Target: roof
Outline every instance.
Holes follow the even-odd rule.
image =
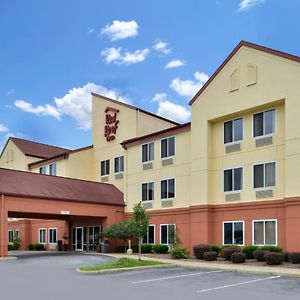
[[[121,144],[126,150],[128,145],[134,145],[139,144],[142,142],[144,142],[152,140],[155,138],[163,137],[167,136],[186,131],[190,130],[191,126],[191,122],[187,123],[170,128],[166,129],[156,132],[142,136],[126,140],[121,143]]]
[[[124,206],[123,193],[113,185],[104,183],[100,183],[89,181],[46,175],[8,169],[0,168],[0,194],[7,196],[12,196],[36,198],[56,200],[93,203]]]
[[[88,146],[72,150],[67,151],[61,154],[57,155],[44,159],[34,162],[28,164],[29,169],[31,169],[33,167],[40,165],[44,165],[45,163],[49,163],[56,160],[60,158],[63,159],[68,158],[70,154],[76,153],[79,152],[90,149],[94,148],[93,147],[93,145],[89,145],[91,146]]]
[[[160,116],[150,112],[126,103],[121,102],[107,97],[102,95],[98,94],[92,92],[91,94],[96,97],[105,99],[105,100],[128,108],[139,111],[143,113],[159,119],[169,123],[171,123],[175,125],[179,125],[180,124],[176,122],[166,118]]]
[[[260,45],[245,41],[241,41],[233,50],[229,55],[217,69],[209,79],[189,102],[189,105],[192,105],[196,100],[205,90],[214,79],[237,52],[243,46],[257,50],[270,54],[283,58],[291,60],[300,63],[300,57],[295,55],[293,55]]]
[[[8,141],[11,140],[25,155],[39,158],[44,159],[63,154],[71,150],[69,149],[63,148],[31,141],[18,138],[14,137],[10,137]]]

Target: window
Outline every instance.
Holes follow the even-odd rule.
[[[241,167],[237,168],[224,170],[224,192],[226,192],[239,191],[243,189],[243,168]]]
[[[49,228],[49,243],[52,244],[56,244],[57,242],[57,229],[55,228]]]
[[[176,225],[174,224],[161,224],[160,227],[160,243],[163,244],[174,244],[175,240],[176,232]]]
[[[153,161],[154,159],[154,142],[153,142],[146,144],[142,145],[142,163],[147,162]]]
[[[14,230],[8,230],[8,243],[13,243],[14,239]]]
[[[243,140],[243,118],[240,118],[230,121],[224,123],[224,142],[225,144],[228,143],[236,142],[242,140]]]
[[[42,228],[37,231],[39,231],[38,242],[44,244],[46,243],[46,229]]]
[[[154,182],[150,182],[148,183],[143,183],[142,186],[142,201],[149,201],[154,200]]]
[[[49,166],[49,175],[56,176],[57,174],[57,164],[55,163],[51,164]]]
[[[233,222],[223,222],[223,245],[243,245],[244,243],[244,222],[242,221],[235,221]]]
[[[255,137],[262,136],[270,134],[273,134],[275,131],[275,109],[274,109],[262,112],[253,115],[253,136]]]
[[[42,174],[46,174],[46,166],[43,166],[39,168],[39,173]]]
[[[146,235],[144,237],[142,242],[145,244],[154,244],[155,242],[155,225],[149,225],[147,231]]]
[[[277,245],[277,220],[259,220],[257,221],[253,221],[253,245]]]
[[[14,232],[14,237],[18,239],[20,238],[20,233],[19,229],[16,229]]]
[[[271,163],[266,163],[262,164],[254,165],[253,169],[254,175],[254,188],[260,188],[273,187],[275,186],[275,182],[276,172],[275,162],[269,162]]]
[[[102,161],[101,162],[101,176],[104,176],[109,175],[110,171],[110,160],[104,160]]]
[[[175,196],[175,179],[166,179],[161,181],[161,199],[165,199],[174,198]]]
[[[170,138],[162,139],[161,142],[161,158],[165,158],[167,157],[174,156],[175,154],[175,137],[168,137]]]
[[[121,157],[116,157],[114,160],[114,172],[117,173],[122,173],[124,170],[124,156],[119,156]]]

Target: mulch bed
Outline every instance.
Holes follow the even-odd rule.
[[[271,266],[266,264],[265,262],[260,262],[255,259],[247,259],[246,262],[241,264],[241,265],[258,266],[278,267],[283,268],[287,268],[300,269],[300,264],[293,264],[288,262],[284,262],[280,265]],[[230,261],[226,261],[225,259],[221,258],[219,258],[215,261],[211,261],[207,262],[203,260],[195,259],[197,258],[193,257],[189,259],[184,260],[194,262],[196,261],[209,263],[214,264],[218,263],[227,264],[235,264]],[[158,254],[152,253],[150,254],[143,254],[143,256],[151,258],[166,259],[172,259],[170,255],[171,254]]]

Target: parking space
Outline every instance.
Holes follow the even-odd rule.
[[[286,277],[231,273],[218,270],[205,270],[176,267],[134,271],[107,275],[89,276],[76,273],[75,269],[81,266],[100,264],[114,260],[108,257],[70,254],[71,255],[49,255],[41,257],[27,257],[14,261],[0,261],[0,283],[1,299],[42,299],[48,300],[59,299],[70,299],[74,300],[95,297],[102,299],[118,300],[122,298],[129,299],[141,299],[145,300],[162,299],[182,300],[189,299],[223,299],[227,300],[238,299],[262,299],[266,300],[299,299],[300,291],[300,280]]]

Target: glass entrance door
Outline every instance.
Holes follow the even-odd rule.
[[[83,227],[76,227],[76,232],[75,230],[76,235],[75,242],[76,240],[76,245],[75,250],[78,251],[83,251]]]

